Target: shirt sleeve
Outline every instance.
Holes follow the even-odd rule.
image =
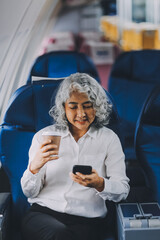
[[[36,153],[37,149],[39,146],[38,138],[36,133],[33,138],[31,146],[29,150],[29,161],[28,166],[23,175],[21,179],[21,184],[22,190],[26,197],[31,198],[33,198],[37,196],[42,188],[44,183],[45,173],[45,165],[41,168],[39,172],[33,175],[29,169],[30,162],[32,161]]]
[[[118,202],[127,197],[130,189],[129,184],[129,180],[127,176],[126,175],[125,158],[121,145],[120,141],[117,135],[115,134],[114,134],[109,145],[108,146],[108,152],[107,156],[105,160],[106,169],[106,173],[107,177],[105,178],[104,179],[104,189],[102,192],[98,192],[96,193],[105,200],[111,200],[115,202]]]

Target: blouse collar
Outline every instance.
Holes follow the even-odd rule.
[[[93,126],[91,126],[87,132],[84,134],[87,135],[95,139],[96,137],[97,130],[96,132],[97,129]],[[70,133],[68,126],[66,130],[64,130],[62,138],[67,137],[65,136],[71,135],[71,131]]]

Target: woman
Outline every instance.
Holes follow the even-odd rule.
[[[47,127],[35,134],[29,152],[29,162],[28,167],[21,180],[22,189],[32,207],[23,219],[22,228],[23,238],[27,240],[82,240],[99,239],[98,229],[107,213],[105,202],[106,199],[111,200],[116,202],[126,198],[129,191],[128,179],[125,172],[124,154],[119,139],[115,133],[105,126],[109,121],[111,108],[103,88],[93,78],[86,74],[80,73],[76,73],[64,79],[57,93],[55,103],[50,112],[55,121],[55,124]],[[46,131],[50,133],[56,132],[61,135],[61,139],[59,155],[56,149],[57,146],[49,140],[42,141],[42,134]],[[86,175],[79,172],[72,174],[72,168],[74,164],[89,165],[93,166],[91,174]]]

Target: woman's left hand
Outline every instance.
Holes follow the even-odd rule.
[[[100,192],[103,191],[104,187],[104,179],[98,175],[97,171],[94,169],[92,169],[92,173],[88,175],[85,175],[79,172],[75,173],[77,174],[70,173],[70,176],[74,182],[76,182],[86,187],[90,187],[94,188],[98,191]]]

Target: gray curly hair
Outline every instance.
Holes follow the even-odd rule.
[[[68,125],[68,121],[66,117],[65,110],[65,103],[70,97],[72,93],[73,92],[77,91],[86,94],[93,105],[93,107],[96,111],[96,114],[94,122],[92,123],[96,128],[100,128],[107,125],[109,123],[110,115],[112,108],[112,106],[104,90],[96,80],[87,74],[83,73],[76,73],[74,74],[69,75],[71,76],[65,78],[61,84],[56,95],[55,101],[55,105],[50,109],[49,113],[51,117],[55,120],[56,126],[58,128],[64,129],[69,126]]]

